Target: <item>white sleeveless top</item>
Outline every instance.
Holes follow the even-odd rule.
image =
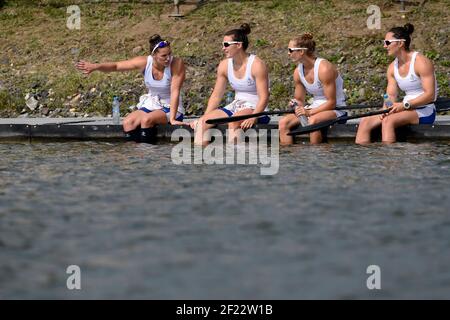
[[[255,107],[258,103],[259,99],[257,92],[256,82],[253,78],[251,72],[253,63],[256,57],[255,55],[249,55],[247,62],[245,76],[241,79],[236,78],[234,74],[233,59],[231,58],[228,59],[228,80],[231,86],[235,92],[235,100],[243,101]],[[266,110],[268,110],[267,107],[266,105]]]
[[[170,107],[171,87],[172,74],[171,73],[171,66],[173,59],[172,57],[170,63],[164,70],[163,78],[160,80],[154,80],[152,72],[153,58],[152,56],[148,56],[147,64],[144,73],[144,78],[145,84],[148,89],[148,94],[153,97],[158,97],[162,105],[166,107]],[[185,112],[182,101],[181,95],[180,93],[178,109],[178,112],[184,114]]]
[[[322,84],[319,78],[319,66],[323,58],[317,58],[314,64],[314,82],[311,84],[306,81],[304,74],[304,69],[303,64],[299,64],[298,69],[300,79],[307,92],[313,96],[313,102],[310,106],[310,108],[316,108],[318,107],[327,101],[323,88]],[[336,81],[336,106],[345,106],[345,95],[343,87],[343,80],[339,72]]]
[[[415,62],[418,52],[414,52],[410,64],[408,74],[404,78],[400,76],[398,69],[398,57],[394,61],[394,76],[397,83],[400,89],[405,92],[405,96],[403,101],[408,101],[413,99],[419,96],[424,93],[424,92],[420,78],[416,74],[414,68]],[[438,89],[436,77],[435,78],[435,101],[438,94]],[[418,108],[432,107],[434,110],[435,108],[433,103],[429,104]]]

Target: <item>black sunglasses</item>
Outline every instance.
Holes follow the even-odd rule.
[[[387,46],[389,46],[391,43],[396,42],[401,42],[406,40],[403,39],[395,39],[391,40],[383,40],[384,44]]]
[[[292,53],[296,51],[304,50],[308,50],[308,48],[299,47],[297,48],[290,48],[289,46],[288,51],[290,53]]]

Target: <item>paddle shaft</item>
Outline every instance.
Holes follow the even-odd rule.
[[[291,114],[295,113],[295,110],[284,110],[280,111],[268,111],[238,116],[224,117],[206,120],[206,124],[223,124],[233,122],[240,121],[252,118],[265,116],[276,115],[287,114]],[[348,106],[343,106],[337,107],[333,110],[353,110],[357,109],[376,108],[380,108],[380,106],[355,105]]]
[[[345,121],[353,119],[366,117],[376,115],[387,113],[391,110],[389,109],[384,109],[382,110],[374,111],[369,113],[349,116],[340,117],[338,118],[322,122],[317,124],[304,127],[301,128],[297,130],[292,131],[287,135],[294,135],[307,134],[312,132],[317,131],[341,121]],[[436,111],[438,112],[443,112],[450,111],[450,107],[449,107],[438,110]]]

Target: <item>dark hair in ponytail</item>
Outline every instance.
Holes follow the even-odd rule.
[[[153,51],[157,44],[164,41],[159,34],[155,34],[151,36],[149,40],[150,48],[150,52],[154,52]]]
[[[225,33],[225,36],[233,36],[233,41],[235,41],[242,42],[244,51],[248,48],[249,44],[248,35],[249,34],[251,33],[251,29],[249,24],[245,23],[244,22],[239,29],[234,29],[229,31]]]
[[[405,49],[409,51],[410,50],[411,36],[411,35],[414,31],[414,27],[412,24],[408,23],[402,27],[394,27],[389,30],[389,32],[393,33],[395,38],[398,39],[404,39],[405,41]]]

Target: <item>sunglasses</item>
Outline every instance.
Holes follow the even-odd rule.
[[[406,40],[404,39],[394,39],[392,40],[383,40],[384,45],[389,46],[391,43],[396,42],[401,42]]]
[[[151,55],[152,54],[153,55],[156,50],[162,48],[170,46],[170,42],[166,41],[162,41],[160,42],[156,45],[152,51]]]
[[[288,52],[291,53],[292,53],[296,51],[304,50],[308,50],[308,48],[303,48],[304,47],[300,48],[288,48]]]
[[[223,42],[223,47],[227,48],[231,45],[234,44],[238,44],[243,42],[235,41],[229,41],[227,42]]]

